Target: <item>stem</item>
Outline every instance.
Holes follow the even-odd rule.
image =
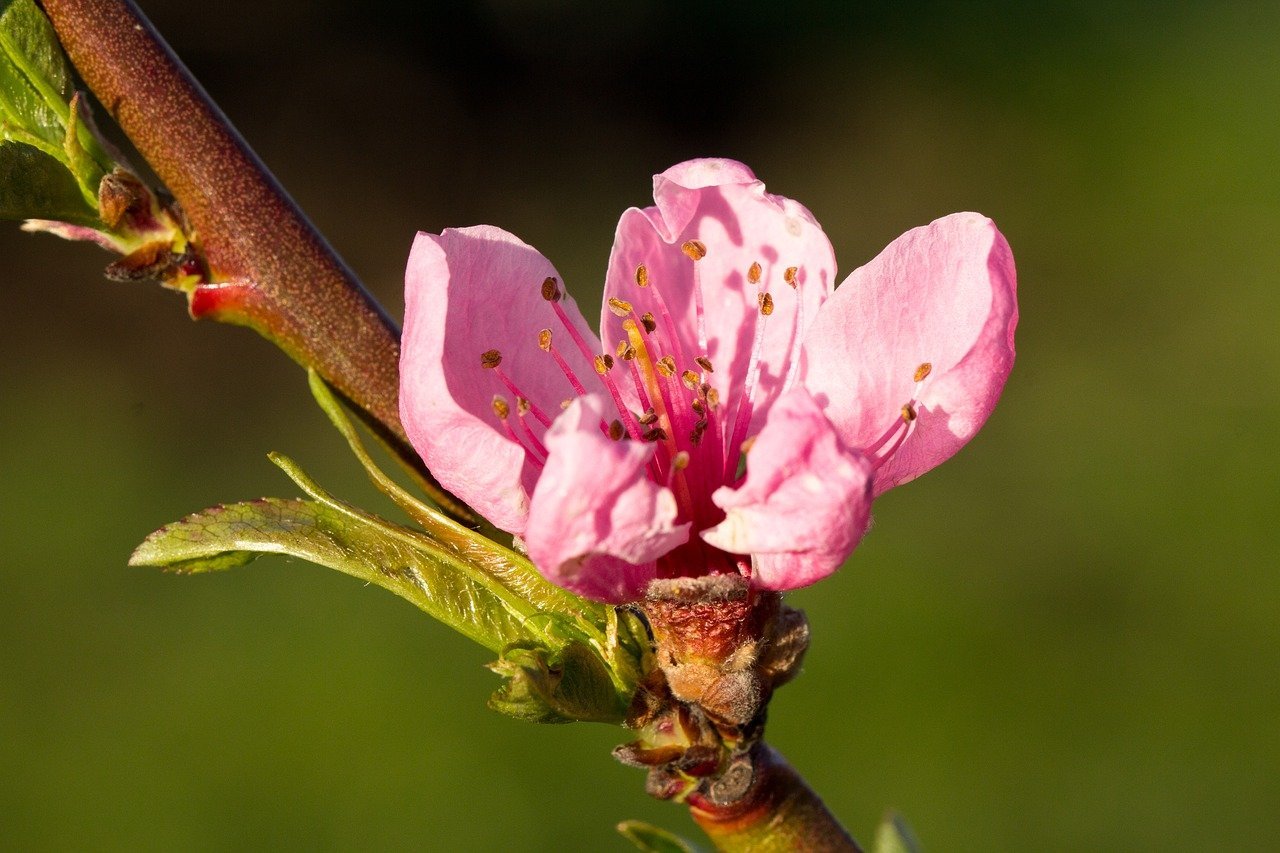
[[[179,202],[192,227],[192,239],[207,267],[208,283],[198,285],[190,295],[190,315],[248,326],[270,339],[301,365],[313,368],[349,402],[398,457],[425,479],[428,490],[445,508],[465,516],[458,504],[437,488],[408,443],[398,413],[399,330],[296,205],[131,0],[41,0],[63,46],[87,84]]]
[[[720,851],[779,851],[810,851],[814,853],[861,853],[861,849],[797,772],[772,748],[761,742],[753,746],[750,762],[745,765],[747,773],[754,767],[754,778],[748,792],[728,804],[715,804],[710,797],[696,794],[688,799],[691,815]]]

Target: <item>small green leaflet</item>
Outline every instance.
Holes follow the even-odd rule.
[[[617,831],[634,844],[637,848],[645,853],[699,853],[699,849],[691,843],[668,831],[639,820],[630,820],[617,824]]]

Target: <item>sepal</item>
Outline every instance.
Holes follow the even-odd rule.
[[[579,642],[570,642],[556,653],[541,647],[511,647],[504,651],[500,659],[489,665],[490,669],[508,681],[489,698],[489,708],[512,717],[538,723],[595,722],[621,724],[625,719],[630,697],[621,695],[616,690],[604,661],[590,648]]]

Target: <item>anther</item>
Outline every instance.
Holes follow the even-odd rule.
[[[769,316],[773,313],[774,307],[773,299],[770,293],[766,291],[759,294],[758,301],[760,313],[765,316]]]
[[[694,412],[699,415],[703,415],[706,410],[706,406],[700,398],[694,398],[691,402],[691,407]]]
[[[750,436],[741,443],[740,449],[743,454],[749,453],[756,440],[757,436]]]
[[[615,419],[609,424],[608,431],[609,438],[614,441],[620,441],[625,434],[625,429],[620,420]]]
[[[607,354],[594,356],[594,366],[595,370],[598,374],[603,376],[613,367],[614,363],[613,357]]]
[[[616,298],[610,298],[607,303],[610,310],[614,315],[621,318],[625,318],[632,312],[633,306],[629,302]]]
[[[922,381],[929,376],[932,370],[932,364],[927,362],[920,364],[914,374],[914,381],[918,383]]]
[[[635,278],[637,286],[643,288],[647,287],[649,283],[649,277],[647,267],[643,264],[636,267]]]
[[[747,277],[749,283],[754,284],[758,284],[761,278],[762,272],[761,265],[757,262],[753,262],[748,270]]]
[[[665,378],[669,378],[675,375],[676,369],[676,364],[674,358],[670,356],[664,356],[657,361],[655,365],[658,372]]]
[[[553,277],[547,277],[542,284],[541,289],[541,294],[543,299],[549,302],[559,302],[561,295],[557,280]]]
[[[684,254],[694,261],[698,261],[705,257],[707,252],[706,246],[702,242],[695,240],[690,240],[682,244],[681,249]]]
[[[650,408],[642,415],[638,418],[638,422],[642,425],[647,426],[651,425],[658,420],[658,415],[654,409]]]
[[[714,388],[708,388],[705,393],[708,406],[713,409],[717,407],[719,403],[719,396],[718,391]]]
[[[499,350],[495,349],[490,349],[481,354],[481,364],[484,369],[492,369],[496,368],[501,364],[502,356]]]
[[[714,372],[713,365],[709,358],[702,356],[697,356],[694,360],[703,370],[709,373]]]
[[[633,361],[637,356],[637,349],[627,341],[621,341],[618,352],[618,357],[625,361]]]
[[[686,451],[681,450],[677,452],[672,458],[671,465],[676,470],[682,470],[688,467],[690,460],[690,454]]]
[[[506,400],[500,395],[495,395],[492,402],[492,408],[495,415],[504,421],[509,415],[509,406]]]
[[[540,349],[546,352],[549,352],[551,348],[553,336],[550,329],[544,329],[539,332],[538,343]]]
[[[797,277],[798,271],[798,267],[792,266],[787,268],[784,273],[784,281],[794,289],[797,287],[798,282]]]
[[[528,414],[531,408],[531,402],[526,398],[518,396],[516,398],[516,405],[517,413],[521,418]]]
[[[705,432],[708,428],[709,422],[705,418],[696,421],[690,435],[690,440],[693,446],[700,446]]]
[[[903,421],[909,423],[915,420],[917,416],[916,411],[912,405],[908,403],[902,407],[901,414]]]
[[[656,320],[651,312],[646,312],[640,319],[646,333],[652,333],[656,330],[657,326]]]
[[[667,433],[660,427],[654,427],[644,432],[641,436],[643,440],[652,442],[663,441],[668,438]]]
[[[684,370],[681,375],[681,379],[683,383],[689,390],[694,391],[698,389],[700,382],[700,378],[698,374],[691,370]]]

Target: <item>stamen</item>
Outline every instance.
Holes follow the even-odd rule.
[[[715,372],[711,360],[704,356],[697,356],[694,361],[707,373]]]
[[[917,414],[913,406],[909,403],[902,407],[901,414],[903,420],[908,423],[909,423],[917,419]]]
[[[765,316],[771,315],[774,310],[774,302],[771,294],[766,291],[758,295],[758,302],[760,313]]]
[[[595,356],[593,361],[595,370],[599,375],[603,376],[611,370],[615,363],[613,357],[607,353]]]
[[[529,400],[522,397],[516,397],[518,422],[525,439],[532,450],[546,460],[549,454],[547,450],[540,440],[536,437],[524,416],[531,410],[532,405]]]
[[[632,312],[633,307],[630,303],[618,298],[609,298],[607,303],[610,310],[616,317],[625,318]]]
[[[700,378],[698,374],[691,370],[685,370],[681,375],[681,379],[684,385],[691,391],[697,391],[700,384]]]
[[[745,439],[744,440],[741,445],[740,452],[744,454],[748,454],[756,441],[757,437],[753,435]]]
[[[535,404],[531,402],[518,386],[514,383],[498,365],[495,361],[491,367],[497,377],[507,389],[517,400],[518,408],[522,398],[528,406],[526,410],[534,415],[544,427],[550,427],[551,419]],[[485,354],[487,357],[490,353],[497,354],[497,350],[492,350]],[[501,356],[497,355],[497,360],[501,361]]]
[[[505,420],[509,415],[509,406],[506,400],[500,395],[495,395],[492,402],[492,408],[497,418]]]
[[[481,353],[481,366],[486,369],[492,369],[496,368],[501,364],[502,356],[499,350],[495,349],[491,349]]]
[[[635,279],[637,286],[641,288],[646,288],[649,284],[649,277],[647,267],[643,264],[636,267]]]
[[[676,453],[672,460],[672,468],[677,471],[687,468],[690,462],[690,454],[686,451],[683,450]]]
[[[539,337],[538,342],[539,348],[546,352],[550,352],[552,344],[552,333],[550,329],[544,329],[539,332]]]
[[[675,360],[672,356],[668,355],[661,358],[656,362],[656,368],[659,374],[666,378],[670,378],[675,375],[677,367]]]
[[[553,335],[550,329],[544,329],[539,332],[539,348],[546,352],[550,353],[571,386],[578,395],[585,396],[586,390],[570,366],[553,344]]]
[[[540,468],[545,464],[546,451],[544,446],[533,435],[523,418],[519,419],[522,427],[522,431],[530,443],[525,443],[512,427],[509,419],[510,409],[508,402],[500,395],[495,395],[492,402],[492,409],[500,421],[507,438],[522,449],[529,461]],[[537,458],[538,451],[542,454],[543,458]],[[518,407],[520,403],[520,398],[516,398]]]
[[[754,399],[758,384],[765,329],[765,319],[773,313],[774,304],[770,292],[762,290],[758,295],[759,315],[757,321],[745,381],[732,428],[725,450],[723,476],[727,482],[735,475],[741,444],[749,427],[754,407]]]
[[[666,441],[669,437],[665,430],[660,427],[655,426],[644,432],[641,436],[643,440],[653,442],[662,441]]]
[[[649,426],[656,422],[658,418],[657,412],[651,408],[641,415],[638,421],[641,425]]]
[[[751,284],[758,284],[762,274],[762,269],[759,262],[753,262],[749,268],[747,275],[748,282]]]
[[[690,240],[683,243],[681,247],[682,252],[692,260],[696,262],[700,260],[706,256],[707,252],[706,246],[702,242],[695,240]]]
[[[543,299],[549,302],[558,302],[561,298],[561,293],[559,289],[557,280],[553,277],[548,277],[543,282],[541,288],[541,294]]]
[[[656,330],[657,326],[656,320],[651,312],[647,312],[641,316],[641,323],[646,333],[652,334]]]
[[[793,290],[797,288],[798,284],[797,273],[798,275],[798,267],[792,266],[785,269],[784,274],[784,280]]]
[[[926,362],[920,365],[916,370],[913,377],[915,382],[919,383],[929,376],[932,370],[932,363]]]
[[[609,424],[608,431],[609,438],[614,441],[620,441],[625,434],[625,430],[620,420],[615,419]]]

